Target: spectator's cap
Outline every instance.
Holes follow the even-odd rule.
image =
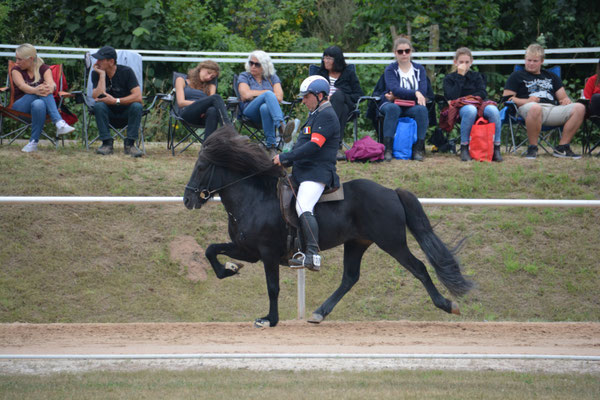
[[[113,47],[109,46],[105,46],[100,49],[96,53],[92,54],[93,57],[98,60],[108,59],[112,59],[117,60],[117,55],[116,51]]]

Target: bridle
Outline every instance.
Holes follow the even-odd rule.
[[[215,164],[211,162],[210,169],[210,173],[207,186],[203,188],[186,185],[185,188],[192,191],[197,194],[199,193],[199,196],[202,200],[207,201],[217,192],[223,189],[255,176],[264,172],[265,171],[258,171],[251,174],[238,179],[232,182],[226,184],[216,189],[209,189],[214,175],[215,168]]]

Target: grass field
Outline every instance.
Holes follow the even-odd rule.
[[[0,224],[0,322],[15,322],[250,321],[266,313],[268,303],[262,265],[247,266],[239,276],[219,281],[211,270],[206,281],[194,283],[186,279],[179,265],[169,257],[168,244],[182,235],[192,235],[202,247],[214,242],[227,241],[226,214],[220,204],[214,203],[193,212],[178,204],[164,205],[2,205]],[[365,255],[360,281],[331,314],[329,319],[352,320],[435,320],[600,321],[598,247],[600,210],[587,208],[523,208],[425,207],[438,235],[449,244],[465,236],[469,238],[459,255],[465,272],[475,280],[479,287],[460,301],[462,316],[447,315],[434,307],[419,282],[374,245]],[[503,164],[465,163],[450,155],[430,155],[424,163],[395,161],[390,163],[362,164],[338,163],[341,179],[368,178],[390,187],[404,187],[420,197],[584,199],[600,199],[600,159],[564,160],[542,155],[533,161],[507,155]],[[18,146],[4,146],[0,148],[0,194],[7,195],[181,196],[195,162],[196,150],[173,158],[163,147],[150,147],[148,156],[138,160],[119,154],[105,158],[75,147],[54,149],[49,146],[34,154],[22,154]],[[335,288],[341,278],[341,248],[325,252],[325,266],[319,274],[307,273],[307,312],[317,307]],[[280,303],[281,319],[296,318],[296,273],[282,268]],[[426,260],[411,236],[410,247],[419,258]]]
[[[25,400],[30,399],[148,399],[239,399],[275,398],[296,399],[450,399],[473,400],[488,399],[596,399],[600,389],[600,382],[597,376],[589,375],[535,374],[490,372],[394,371],[364,372],[330,372],[322,371],[306,372],[278,371],[264,372],[240,370],[214,370],[178,372],[166,371],[122,373],[106,372],[79,374],[63,374],[44,376],[20,376],[0,377],[0,398]]]
[[[226,214],[220,204],[212,204],[198,211],[188,211],[181,204],[159,205],[0,205],[0,323],[23,322],[249,321],[266,313],[268,303],[261,265],[249,265],[237,276],[220,282],[210,270],[206,281],[190,282],[179,264],[169,258],[169,244],[183,235],[192,235],[202,247],[214,242],[227,241]],[[459,256],[465,270],[479,287],[460,301],[462,316],[448,315],[435,308],[418,281],[375,246],[366,253],[360,280],[328,318],[340,320],[424,320],[600,321],[598,246],[600,209],[425,207],[437,233],[450,244],[465,236],[469,238]],[[365,398],[524,399],[593,399],[600,391],[597,376],[443,371],[315,372],[217,370],[177,372],[162,371],[0,376],[0,399],[214,398]],[[429,155],[424,163],[402,162],[371,164],[338,163],[341,179],[368,178],[390,187],[402,186],[421,197],[587,199],[600,199],[600,159],[562,160],[542,155],[535,162],[507,155],[503,164],[462,163],[454,155]],[[55,149],[46,147],[36,154],[24,155],[18,146],[0,146],[0,195],[181,196],[196,158],[195,150],[173,158],[164,148],[150,147],[148,156],[135,160],[120,154],[104,158],[76,147]],[[325,252],[325,266],[319,274],[307,273],[307,312],[313,310],[336,288],[341,277],[341,249]],[[296,318],[296,273],[281,269],[280,318]],[[410,247],[421,260],[425,258],[411,237]]]

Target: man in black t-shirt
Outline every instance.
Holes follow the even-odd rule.
[[[108,155],[113,153],[113,140],[110,133],[109,122],[117,120],[127,121],[127,135],[124,145],[124,152],[134,157],[141,157],[143,153],[134,145],[138,135],[143,110],[141,89],[134,72],[130,67],[116,64],[117,56],[115,49],[109,46],[105,46],[92,56],[98,60],[93,67],[92,77],[93,89],[92,93],[95,103],[93,110],[102,142],[102,146],[97,150],[97,154]]]
[[[547,126],[563,126],[562,136],[553,153],[555,157],[578,159],[582,157],[572,152],[569,143],[582,123],[585,115],[585,107],[579,103],[573,103],[568,96],[559,77],[550,71],[541,68],[544,60],[544,48],[538,44],[532,44],[527,48],[525,56],[525,69],[513,72],[508,78],[503,95],[516,104],[520,116],[525,119],[529,144],[525,158],[535,159],[537,155],[537,144],[542,125]]]

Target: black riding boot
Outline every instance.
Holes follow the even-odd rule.
[[[317,221],[314,215],[310,212],[305,212],[299,216],[301,230],[306,246],[305,253],[295,253],[299,256],[289,260],[290,267],[304,267],[314,271],[319,271],[321,264],[321,258],[318,253],[319,249],[318,245],[319,235],[319,229]]]
[[[388,162],[392,160],[393,156],[392,151],[393,153],[393,144],[394,138],[392,137],[385,137],[384,136],[383,143],[385,147],[385,152],[384,157],[385,161],[389,161]]]

